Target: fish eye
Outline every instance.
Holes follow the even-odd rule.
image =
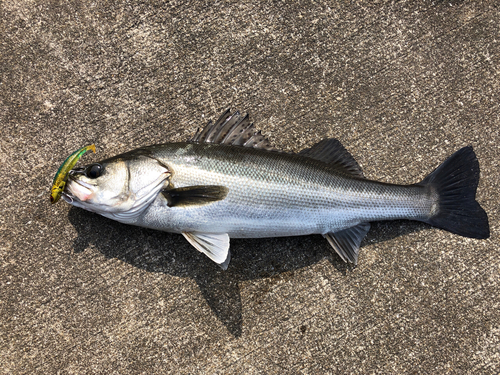
[[[95,179],[101,176],[103,169],[102,165],[98,164],[95,164],[88,166],[85,171],[85,174],[88,178]]]

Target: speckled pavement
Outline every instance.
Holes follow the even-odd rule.
[[[500,9],[496,1],[306,2],[142,2],[12,1],[0,1],[0,213],[0,374],[404,374],[496,374],[500,367],[500,245],[499,241]],[[254,122],[277,148],[294,153],[327,137],[337,137],[359,162],[368,178],[397,183],[417,183],[457,149],[472,144],[482,167],[477,199],[489,214],[491,237],[487,240],[466,239],[420,223],[402,221],[375,223],[362,246],[358,268],[346,267],[321,236],[314,236],[232,241],[232,261],[226,273],[189,245],[181,236],[123,225],[63,203],[49,205],[49,188],[58,166],[74,150],[94,142],[98,153],[83,156],[87,163],[148,144],[184,140],[228,107],[250,113]]]

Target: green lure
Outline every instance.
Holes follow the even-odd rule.
[[[87,146],[80,149],[71,154],[62,164],[57,171],[52,184],[50,200],[52,204],[56,203],[60,199],[68,178],[69,171],[75,166],[78,161],[87,151],[91,150],[96,154],[96,149],[94,144]]]

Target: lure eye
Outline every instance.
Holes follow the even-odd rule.
[[[103,169],[103,167],[99,164],[95,164],[88,166],[85,172],[85,173],[88,178],[95,179],[101,176]]]

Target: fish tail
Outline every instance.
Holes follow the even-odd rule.
[[[419,185],[428,186],[437,194],[437,205],[432,209],[431,216],[423,221],[434,226],[465,237],[481,239],[488,238],[490,234],[487,214],[475,199],[476,191],[478,185],[480,172],[479,163],[472,147],[468,146],[457,151],[424,179]]]

